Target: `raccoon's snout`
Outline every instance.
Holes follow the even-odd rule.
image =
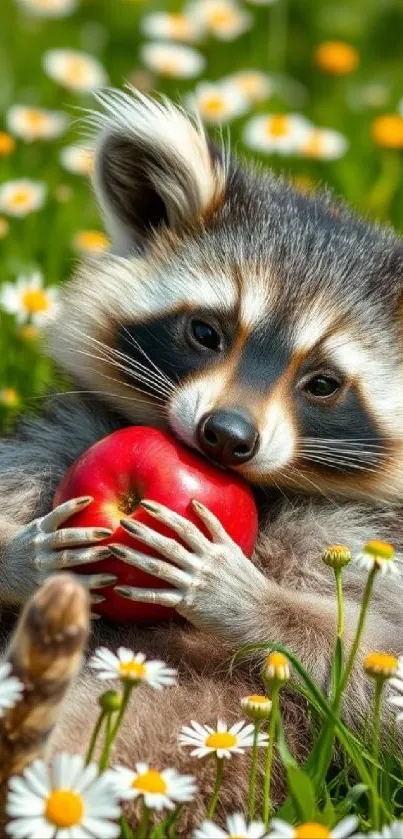
[[[212,459],[225,466],[233,466],[247,462],[253,457],[257,450],[259,443],[259,434],[252,421],[249,417],[241,412],[221,409],[212,412],[202,417],[197,428],[197,438],[202,451]]]

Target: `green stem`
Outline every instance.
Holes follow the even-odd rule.
[[[375,564],[369,574],[364,591],[359,618],[354,638],[344,672],[341,678],[338,690],[335,699],[334,708],[337,713],[342,695],[348,683],[360,644],[365,626],[366,619],[376,575],[378,570]]]
[[[255,814],[256,794],[256,782],[258,766],[258,744],[259,734],[262,722],[262,720],[255,720],[254,733],[252,752],[252,760],[249,779],[248,817],[250,821],[254,819]]]
[[[288,22],[287,17],[287,0],[278,0],[270,6],[268,39],[269,43],[269,65],[272,71],[280,74],[284,72],[286,58],[287,40],[287,28]]]
[[[112,726],[112,712],[107,712],[106,714],[105,735],[104,744],[102,752],[99,761],[99,774],[101,774],[107,767],[109,759],[110,751],[111,728]]]
[[[338,638],[342,638],[344,634],[344,625],[345,621],[344,614],[344,602],[342,582],[342,569],[335,569],[336,590],[337,600],[337,634]]]
[[[121,835],[121,839],[134,839],[134,835],[125,817],[123,815],[120,820]]]
[[[174,829],[177,821],[180,815],[184,805],[180,804],[175,808],[174,812],[170,815],[166,821],[166,833],[167,839],[173,839],[174,835]]]
[[[379,176],[368,195],[366,203],[366,210],[368,208],[382,218],[386,218],[392,201],[399,187],[401,179],[401,159],[398,151],[390,150],[384,150],[380,158],[381,168]]]
[[[99,715],[96,723],[93,730],[88,749],[86,757],[86,766],[90,763],[93,757],[97,740],[103,723],[106,715],[106,711],[102,710]]]
[[[149,809],[143,801],[143,807],[141,817],[138,828],[137,832],[137,836],[141,839],[148,839],[150,832],[149,828],[150,826],[150,816],[151,814]]]
[[[224,769],[224,759],[219,759],[217,756],[216,761],[216,775],[213,792],[207,812],[208,818],[211,819],[215,812],[219,797]]]
[[[123,688],[122,703],[113,726],[112,725],[112,714],[108,714],[107,725],[107,729],[105,737],[105,741],[103,751],[99,763],[100,774],[102,772],[107,768],[112,747],[115,740],[135,684],[129,681],[126,681]]]
[[[272,708],[268,733],[269,739],[266,754],[264,774],[263,809],[263,821],[267,829],[269,825],[270,815],[270,798],[271,788],[272,770],[274,751],[274,744],[277,722],[279,706],[279,687],[273,689],[272,698]]]
[[[372,775],[373,787],[371,792],[372,828],[377,832],[380,827],[380,817],[378,787],[378,771],[380,747],[380,723],[382,699],[382,694],[385,683],[383,679],[377,679],[375,687],[373,723],[373,758]]]

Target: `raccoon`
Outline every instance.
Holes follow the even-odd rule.
[[[184,837],[201,817],[212,786],[211,766],[196,761],[176,745],[179,728],[193,718],[207,724],[240,718],[239,698],[256,691],[259,662],[252,660],[228,675],[232,652],[247,642],[283,643],[293,650],[323,689],[328,687],[330,657],[335,638],[336,610],[332,576],[319,559],[326,546],[342,541],[357,553],[369,538],[383,539],[402,549],[403,433],[403,247],[395,233],[360,220],[330,194],[302,195],[288,182],[256,167],[240,165],[227,150],[213,146],[197,119],[165,100],[150,100],[130,90],[99,93],[100,110],[90,118],[96,134],[95,191],[113,243],[113,252],[84,262],[65,286],[60,312],[49,335],[49,352],[74,381],[74,392],[50,397],[40,418],[24,418],[13,438],[0,445],[0,582],[4,612],[25,602],[41,580],[63,566],[80,575],[80,564],[102,559],[104,530],[68,528],[70,516],[89,499],[77,499],[52,510],[53,493],[66,470],[89,445],[126,424],[146,424],[164,428],[223,468],[235,470],[255,487],[261,529],[252,562],[246,559],[209,510],[197,505],[197,513],[211,534],[211,541],[170,511],[150,502],[146,508],[180,535],[183,546],[138,526],[126,525],[147,546],[157,547],[161,561],[122,546],[111,546],[112,553],[166,582],[166,589],[134,589],[121,586],[115,576],[94,573],[82,578],[94,603],[100,602],[103,587],[114,583],[122,597],[173,606],[186,621],[151,627],[93,623],[92,644],[125,645],[179,668],[180,686],[132,704],[113,760],[131,765],[135,756],[157,767],[171,765],[198,775],[199,797],[181,824]],[[370,648],[401,652],[403,583],[400,571],[393,583],[378,579],[359,660]],[[53,748],[81,749],[97,707],[98,684],[87,668],[75,686],[53,738]],[[284,713],[291,749],[303,760],[310,743],[302,704],[284,692]],[[368,711],[369,690],[358,663],[344,708],[345,719],[358,730]],[[347,646],[351,642],[365,580],[353,563],[345,571]],[[237,765],[237,783],[224,784],[223,802],[228,810],[244,807],[248,766],[240,756]],[[276,802],[282,795],[281,772],[276,772],[273,795]]]

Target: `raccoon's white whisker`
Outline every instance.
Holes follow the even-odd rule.
[[[116,368],[121,370],[127,374],[133,381],[140,380],[144,384],[148,384],[154,397],[157,398],[157,394],[160,399],[169,397],[171,393],[168,393],[163,389],[159,383],[155,383],[149,376],[141,373],[134,375],[133,371],[123,365],[112,358],[105,355],[97,355],[88,351],[76,349],[75,351],[79,354],[101,361],[106,361]],[[124,386],[130,386],[122,380],[110,379]],[[136,389],[133,385],[129,385],[134,389]]]
[[[368,472],[377,473],[376,469],[357,463],[353,461],[348,461],[341,459],[335,459],[317,456],[309,455],[308,458],[312,463],[316,463],[325,465],[331,468],[335,468],[355,469],[355,470]]]
[[[164,390],[147,376],[139,374],[135,377],[132,371],[131,371],[123,365],[109,358],[82,350],[77,350],[77,353],[99,361],[107,361],[114,367],[124,372],[134,381],[139,381],[149,386],[153,396],[162,400],[165,397],[170,396]],[[135,390],[140,389],[125,381],[110,377],[110,381],[114,381],[124,386],[130,387]],[[142,392],[147,392],[143,390]]]
[[[303,482],[304,480],[315,489],[315,494],[317,493],[326,499],[329,503],[334,505],[340,508],[340,506],[336,500],[327,495],[323,489],[302,472],[295,467],[295,465],[290,465],[291,470],[299,475]]]
[[[157,400],[161,402],[161,406],[155,406],[164,409],[165,407],[165,400],[161,397],[150,393],[127,382],[122,382],[121,380],[117,379],[99,371],[92,370],[89,367],[89,371],[96,373],[109,381],[112,381],[124,387],[131,389],[137,393],[141,393],[153,400]],[[134,397],[121,397],[124,398],[130,399],[134,402]],[[151,404],[144,400],[140,400],[144,404]],[[137,396],[136,401],[137,403]]]
[[[141,353],[152,366],[160,377],[173,389],[174,384],[171,380],[149,356],[144,349],[134,337],[133,337],[125,326],[119,322],[119,324],[128,336],[130,342],[133,346],[136,349]]]
[[[76,329],[75,332],[89,344],[95,344],[97,348],[105,353],[110,360],[115,357],[120,358],[130,367],[134,369],[140,369],[141,372],[146,372],[149,376],[153,376],[152,382],[155,382],[156,374],[143,364],[140,362],[133,359],[129,356],[109,346],[105,343],[83,333]],[[169,385],[170,391],[171,393],[174,388],[173,383],[163,377],[156,367],[158,382],[162,391],[163,387],[167,392],[167,385]]]

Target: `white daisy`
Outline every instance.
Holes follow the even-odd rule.
[[[399,573],[394,547],[390,544],[379,540],[370,540],[364,547],[361,553],[352,558],[358,566],[370,571],[375,568],[383,575],[398,575]]]
[[[175,669],[167,667],[163,661],[157,660],[147,661],[143,653],[136,653],[124,647],[119,648],[116,655],[105,647],[99,647],[91,658],[89,663],[92,669],[97,671],[98,679],[119,679],[123,681],[131,681],[137,683],[145,683],[157,690],[175,685],[177,673]]]
[[[354,816],[347,816],[331,829],[324,825],[314,822],[307,822],[294,826],[280,819],[273,819],[271,823],[271,830],[269,834],[270,839],[344,839],[352,835],[358,824],[358,819]]]
[[[216,754],[218,759],[230,758],[232,753],[243,753],[244,749],[253,745],[254,729],[253,724],[247,724],[242,720],[238,722],[229,728],[225,722],[218,720],[216,730],[209,726],[203,726],[196,722],[191,720],[191,726],[183,726],[179,736],[179,744],[197,747],[191,753],[191,755],[201,758],[209,754]],[[267,734],[261,732],[258,736],[258,746],[263,746],[267,744]]]
[[[226,817],[227,831],[209,820],[205,821],[200,827],[196,829],[193,835],[195,839],[264,839],[267,835],[265,831],[265,825],[259,821],[252,821],[248,824],[241,813],[235,813]]]
[[[300,144],[297,144],[296,153],[301,156],[317,159],[330,160],[335,160],[341,158],[347,151],[349,144],[347,138],[341,133],[330,129],[312,128],[303,139]]]
[[[141,59],[148,68],[162,76],[173,78],[192,78],[198,76],[203,70],[205,66],[205,58],[201,53],[192,48],[182,45],[172,44],[156,41],[143,45],[140,52]]]
[[[130,800],[143,796],[145,805],[149,808],[160,810],[164,808],[174,809],[175,804],[191,801],[194,797],[197,789],[194,776],[188,775],[180,775],[173,767],[160,771],[150,767],[145,763],[138,762],[136,766],[136,772],[123,767],[117,767],[109,773],[110,780],[118,797],[123,800]]]
[[[38,17],[49,18],[61,18],[73,13],[77,7],[77,0],[18,0],[18,2],[23,9],[32,14]]]
[[[239,6],[234,0],[196,0],[187,7],[187,13],[213,36],[221,40],[227,41],[231,41],[237,38],[251,27],[253,23],[252,15]]]
[[[384,826],[380,833],[370,832],[367,836],[371,839],[403,839],[403,821],[394,821],[393,823]]]
[[[242,115],[248,110],[249,106],[248,102],[244,96],[232,86],[221,83],[200,82],[194,91],[188,98],[189,104],[198,111],[204,122],[211,124],[221,124]]]
[[[10,676],[12,669],[12,665],[8,662],[0,663],[0,717],[3,717],[5,711],[15,706],[21,698],[24,687],[23,683],[16,676]]]
[[[223,82],[239,91],[245,98],[248,102],[252,104],[263,101],[271,96],[273,89],[273,83],[268,75],[260,71],[251,69],[252,70],[242,70],[224,78]]]
[[[18,324],[29,322],[37,326],[42,326],[54,317],[57,305],[59,289],[55,287],[43,287],[43,278],[40,272],[35,272],[28,276],[20,276],[15,283],[4,283],[0,291],[0,306],[8,313],[15,315]]]
[[[91,91],[106,84],[107,82],[107,75],[101,63],[93,56],[80,51],[61,49],[55,49],[46,52],[43,59],[43,67],[48,76],[64,87],[70,90],[83,93]]]
[[[94,160],[94,151],[89,147],[77,144],[72,144],[62,148],[60,154],[60,162],[65,169],[71,173],[90,176],[92,172]]]
[[[19,180],[7,181],[0,185],[0,211],[12,216],[19,217],[23,217],[30,213],[41,209],[45,201],[46,193],[46,188],[45,184],[27,179],[17,179]]]
[[[156,39],[171,39],[176,41],[193,42],[197,41],[203,34],[204,28],[202,21],[183,13],[156,12],[143,16],[141,23],[141,29],[146,36]]]
[[[98,777],[99,768],[95,763],[85,766],[83,756],[61,753],[56,756],[52,768],[48,769],[42,760],[36,760],[24,770],[22,777],[12,777],[9,783],[9,791],[6,809],[7,815],[11,818],[7,826],[8,835],[14,839],[83,839],[97,838],[110,839],[120,836],[120,827],[116,822],[121,814],[117,796],[111,784],[108,772]]]
[[[64,133],[68,126],[69,120],[65,113],[58,111],[52,111],[25,105],[14,105],[8,110],[7,117],[7,124],[9,129],[12,133],[28,142],[40,139],[49,140],[59,137]]]
[[[254,117],[246,124],[243,136],[244,143],[251,148],[265,153],[294,154],[311,130],[311,125],[306,118],[298,114],[268,114]]]

